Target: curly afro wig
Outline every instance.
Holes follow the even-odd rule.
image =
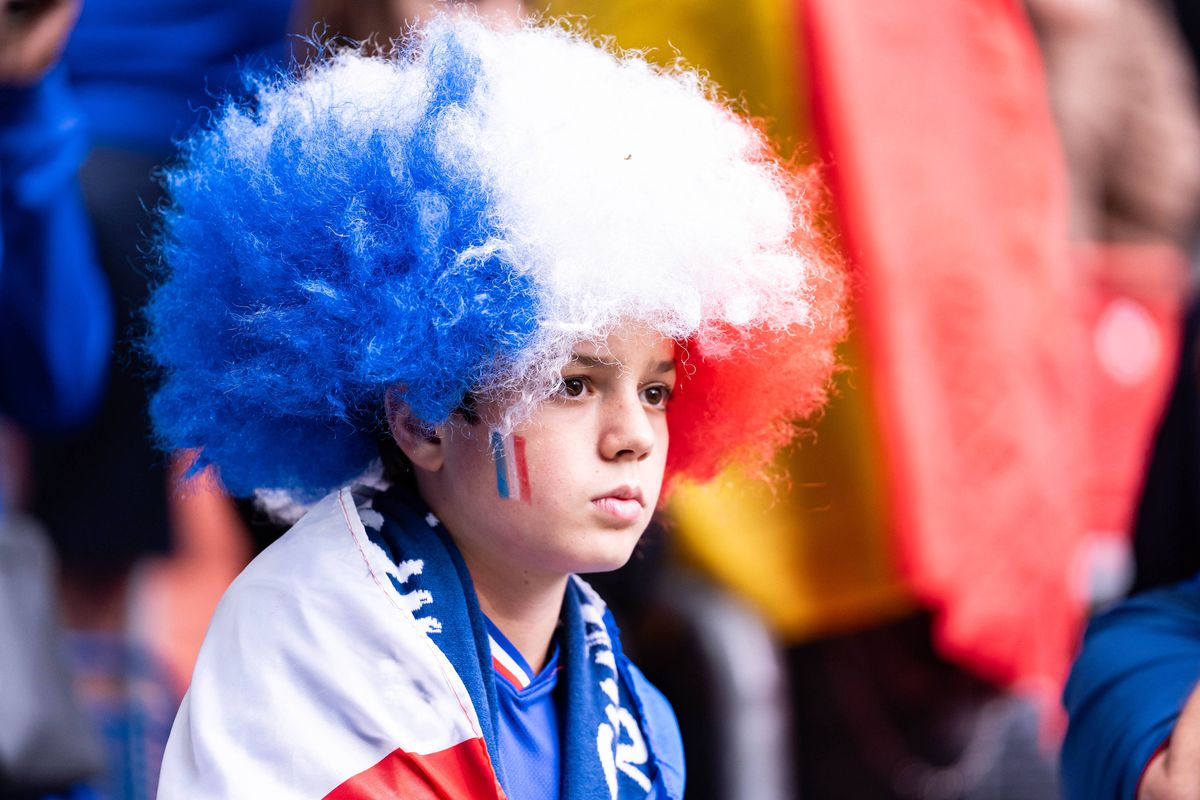
[[[668,477],[708,478],[731,459],[758,465],[792,435],[792,422],[819,408],[834,367],[833,347],[844,331],[842,272],[812,224],[812,179],[779,163],[761,134],[694,71],[657,69],[635,54],[618,53],[561,24],[530,23],[495,31],[474,20],[442,18],[415,32],[407,45],[385,58],[344,51],[298,75],[260,79],[250,103],[229,103],[184,144],[181,160],[166,175],[169,197],[157,243],[162,271],[147,309],[147,349],[162,378],[150,410],[160,446],[197,450],[196,468],[214,465],[232,494],[281,488],[310,499],[356,477],[374,458],[383,396],[394,388],[419,420],[438,425],[470,396],[500,399],[509,410],[500,427],[517,425],[553,391],[574,344],[604,338],[618,325],[637,322],[681,343],[686,359],[669,418],[672,435]]]

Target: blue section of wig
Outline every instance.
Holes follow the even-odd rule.
[[[147,352],[161,369],[161,386],[150,406],[155,433],[164,449],[198,448],[195,470],[215,463],[225,486],[237,496],[260,488],[285,488],[312,498],[361,473],[374,456],[380,406],[389,387],[404,387],[403,399],[420,419],[433,425],[446,419],[464,399],[529,342],[536,328],[537,304],[533,282],[491,247],[464,261],[459,254],[501,238],[487,192],[472,165],[452,162],[436,148],[440,128],[470,105],[479,75],[479,62],[448,29],[431,30],[413,58],[424,70],[427,107],[411,126],[383,125],[347,113],[346,104],[335,100],[277,104],[266,114],[266,93],[300,93],[304,82],[282,76],[262,85],[257,106],[229,105],[185,145],[182,163],[166,175],[170,197],[158,243],[164,273],[147,308]],[[394,69],[414,69],[398,59]]]

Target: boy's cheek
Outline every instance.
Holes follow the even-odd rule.
[[[551,448],[538,448],[535,443],[527,448],[525,462],[528,477],[529,503],[533,506],[545,509],[558,508],[567,498],[588,494],[590,486],[580,473],[580,465],[574,464]]]

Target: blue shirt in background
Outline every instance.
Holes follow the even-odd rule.
[[[1150,759],[1167,740],[1186,701],[1200,678],[1200,576],[1176,585],[1134,596],[1110,611],[1095,618],[1089,626],[1081,652],[1073,667],[1063,697],[1070,720],[1061,755],[1064,796],[1069,800],[1134,800],[1142,773]]]
[[[94,144],[143,152],[169,154],[172,141],[185,136],[199,118],[198,110],[215,106],[216,99],[242,89],[241,70],[265,71],[284,62],[291,0],[87,0],[63,57],[71,83],[87,117]]]
[[[98,266],[75,173],[88,148],[80,115],[61,69],[57,69],[31,88],[0,87],[0,411],[33,431],[49,431],[82,423],[98,402],[105,384],[112,333],[112,315],[108,291]]]

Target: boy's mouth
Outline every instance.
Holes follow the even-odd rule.
[[[644,504],[644,498],[641,490],[635,487],[622,486],[592,499],[593,506],[606,515],[613,517],[623,522],[633,522],[641,517]]]

